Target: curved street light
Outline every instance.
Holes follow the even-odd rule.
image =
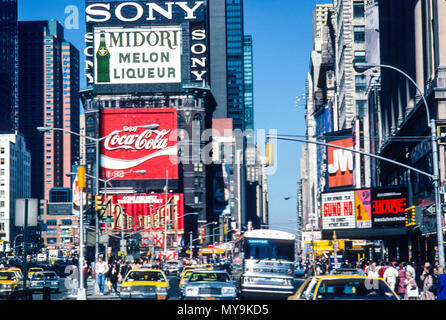
[[[415,86],[423,101],[426,111],[427,121],[427,125],[431,130],[432,157],[433,167],[433,174],[432,178],[434,186],[437,230],[437,244],[439,256],[439,263],[443,268],[445,265],[445,259],[443,233],[443,223],[441,203],[440,192],[440,176],[438,160],[438,145],[436,129],[436,120],[430,117],[430,113],[428,104],[424,94],[417,84],[415,80],[406,73],[400,69],[390,65],[384,64],[354,63],[354,69],[358,72],[363,72],[376,67],[388,68],[396,71],[403,75]]]

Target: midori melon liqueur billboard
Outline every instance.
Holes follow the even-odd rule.
[[[95,84],[145,84],[168,83],[181,83],[181,56],[182,52],[181,43],[181,28],[177,26],[165,26],[162,27],[126,28],[118,27],[98,27],[94,29],[94,46]]]

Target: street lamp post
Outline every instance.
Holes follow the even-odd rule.
[[[354,63],[354,68],[361,73],[372,68],[377,67],[389,68],[398,72],[405,76],[415,86],[423,101],[426,111],[427,121],[427,125],[431,130],[432,157],[433,167],[433,174],[432,178],[434,187],[437,231],[437,244],[439,256],[439,264],[444,267],[445,265],[445,261],[443,229],[443,224],[441,204],[440,191],[441,184],[440,183],[440,176],[438,160],[438,145],[436,129],[436,123],[435,119],[430,117],[430,113],[428,104],[424,94],[417,84],[415,80],[406,73],[398,68],[390,65],[381,64]]]

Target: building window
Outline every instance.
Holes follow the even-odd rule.
[[[354,63],[359,63],[366,62],[366,52],[361,50],[362,51],[355,51],[354,54]]]
[[[366,76],[364,75],[357,75],[355,78],[355,91],[358,92],[365,92],[366,90]]]
[[[365,27],[363,26],[354,26],[354,41],[357,43],[361,43],[365,42]]]
[[[65,226],[71,226],[72,224],[72,220],[62,220],[62,225]]]
[[[367,100],[356,100],[357,115],[360,117],[364,117],[365,115],[366,108],[367,102]]]
[[[5,224],[4,223],[0,223],[0,231],[4,232],[5,230]]]
[[[364,16],[364,1],[354,1],[353,4],[353,17],[356,18],[363,18]]]
[[[57,220],[47,220],[47,223],[45,223],[49,226],[57,226]]]

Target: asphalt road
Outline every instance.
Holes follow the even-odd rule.
[[[119,300],[119,296],[113,295],[106,289],[104,296],[98,296],[95,291],[94,279],[89,278],[87,282],[87,299],[96,300]],[[67,278],[61,278],[59,284],[59,293],[52,292],[50,296],[50,300],[61,300],[74,299],[71,297],[70,299],[69,295],[71,294],[70,281],[66,281]],[[169,300],[180,300],[179,278],[175,275],[167,276],[169,283],[170,288],[169,293]],[[298,289],[305,279],[299,278],[295,280],[295,292]],[[33,300],[46,300],[42,293],[33,294]]]

